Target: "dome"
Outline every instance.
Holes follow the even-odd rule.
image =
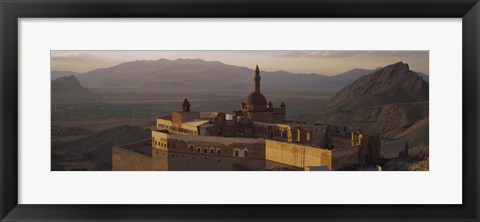
[[[245,100],[245,102],[248,107],[255,106],[265,106],[267,105],[267,101],[265,97],[262,93],[258,92],[251,92],[253,93],[249,94]]]

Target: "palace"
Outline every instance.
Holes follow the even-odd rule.
[[[184,170],[189,171],[200,170],[204,171],[215,170],[343,170],[360,169],[386,159],[407,155],[408,149],[408,141],[400,139],[395,140],[383,138],[381,134],[373,132],[362,132],[358,127],[339,126],[291,121],[285,120],[286,106],[284,102],[276,109],[260,91],[260,72],[258,64],[254,70],[253,81],[253,90],[240,105],[240,109],[235,111],[231,114],[211,112],[198,112],[192,111],[190,102],[185,98],[177,112],[156,119],[156,128],[152,130],[151,140],[114,147],[112,153],[112,170]]]

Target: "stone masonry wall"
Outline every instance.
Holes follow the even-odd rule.
[[[327,166],[332,170],[332,151],[324,149],[315,148],[293,143],[282,142],[270,140],[265,140],[266,148],[266,160],[299,168],[303,169],[308,166]]]
[[[152,165],[151,157],[147,155],[138,153],[118,147],[114,147],[112,150],[112,171],[148,171],[153,170]]]
[[[263,170],[265,165],[265,144],[264,139],[223,137],[201,136],[195,136],[168,134],[163,132],[152,131],[152,151],[153,167],[159,170],[234,170],[238,169],[251,170]]]
[[[357,147],[351,147],[347,148],[344,148],[336,149],[332,151],[333,161],[333,170],[337,170],[346,167],[358,164],[359,162],[359,148]]]

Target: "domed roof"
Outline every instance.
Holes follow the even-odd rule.
[[[263,105],[267,106],[267,101],[265,97],[262,93],[258,92],[252,92],[246,97],[245,102],[247,106],[249,106],[256,105],[254,106]]]

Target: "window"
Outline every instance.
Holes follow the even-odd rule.
[[[207,154],[208,153],[208,149],[206,148],[204,148],[204,153]]]
[[[197,152],[200,153],[201,151],[201,149],[199,148],[197,148]]]
[[[239,156],[239,151],[237,150],[234,151],[234,156],[237,157]]]
[[[217,155],[221,155],[221,150],[219,148],[217,151]]]
[[[300,128],[297,128],[297,139],[296,137],[298,143],[299,142],[301,141],[301,132]]]
[[[247,157],[248,151],[246,150],[244,150],[244,157]]]
[[[212,147],[210,150],[210,154],[215,154],[215,151]]]
[[[190,151],[194,151],[193,150],[195,146],[193,144],[189,144],[188,147],[190,150]]]
[[[158,155],[158,150],[156,150],[156,155]]]

